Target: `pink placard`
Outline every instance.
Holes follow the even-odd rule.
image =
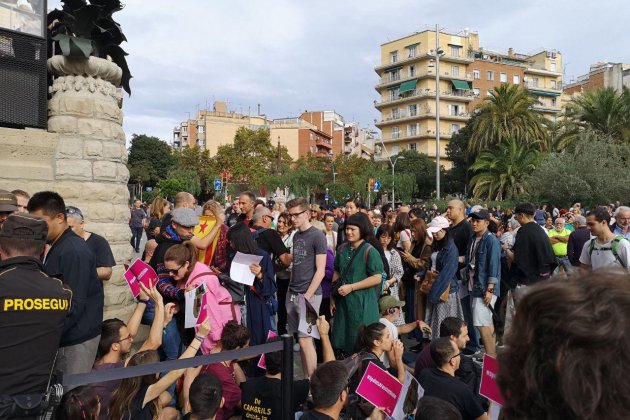
[[[397,379],[388,372],[379,367],[370,361],[368,366],[356,390],[357,394],[364,398],[375,406],[383,408],[386,414],[391,417],[394,411],[395,407],[403,386]]]
[[[203,299],[202,306],[197,319],[196,324],[197,326],[203,323],[209,316],[209,311],[208,304],[209,306],[208,297],[208,293],[205,293],[202,298]]]
[[[141,282],[148,288],[157,283],[158,279],[157,274],[153,268],[145,262],[137,258],[128,268],[124,273],[124,277],[128,284],[134,297],[138,296],[141,290],[138,282]]]
[[[484,355],[482,372],[479,394],[500,405],[504,405],[504,399],[496,382],[496,378],[498,371],[498,363],[496,359],[487,355]]]
[[[266,370],[265,355],[266,354],[262,354],[258,363],[257,366],[258,367]],[[270,330],[268,332],[267,340],[271,339],[269,338],[277,337],[277,335],[274,331]]]

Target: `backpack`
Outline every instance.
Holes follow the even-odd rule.
[[[622,267],[627,269],[628,267],[624,265],[620,258],[618,254],[618,247],[619,243],[623,240],[627,240],[625,237],[617,235],[614,239],[610,248],[600,248],[599,251],[612,251],[615,258],[619,263]],[[589,241],[589,250],[588,248],[589,257],[591,256],[595,246],[595,237]]]

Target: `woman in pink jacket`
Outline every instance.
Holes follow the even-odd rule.
[[[206,305],[211,327],[210,332],[201,345],[202,354],[208,354],[220,339],[223,328],[228,321],[233,320],[240,324],[241,320],[240,311],[233,303],[230,293],[220,283],[217,277],[209,267],[197,261],[197,249],[190,241],[172,246],[165,254],[165,266],[174,268],[168,272],[179,288],[188,291],[192,290],[203,284],[206,290],[201,306]]]

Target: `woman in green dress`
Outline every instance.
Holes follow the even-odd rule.
[[[333,348],[340,350],[347,355],[352,355],[360,325],[368,325],[379,321],[378,300],[381,289],[382,275],[384,268],[381,256],[377,250],[367,242],[373,235],[373,228],[367,216],[361,212],[348,217],[345,226],[346,241],[338,247],[334,262],[333,291],[337,290],[333,297],[331,293],[331,309],[334,313],[334,321],[331,334]],[[337,289],[336,282],[341,282]]]

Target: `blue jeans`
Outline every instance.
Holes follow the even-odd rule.
[[[410,287],[406,287],[405,292],[405,314],[404,312],[405,323],[409,323],[416,322],[415,311],[415,281]],[[417,328],[409,333],[408,337],[417,341],[421,342],[423,338],[422,334]]]
[[[468,332],[470,340],[466,345],[466,349],[473,352],[473,353],[481,350],[479,333],[473,324],[471,302],[471,296],[466,296],[460,299],[460,301],[464,316],[464,320],[468,327]]]
[[[554,272],[556,274],[560,272],[560,271],[561,266],[564,270],[565,274],[569,274],[573,271],[573,267],[570,262],[567,256],[560,257],[556,256],[556,261],[558,265],[558,266]]]
[[[136,252],[139,248],[143,232],[143,228],[141,227],[131,227],[132,234],[131,243],[131,244]]]

